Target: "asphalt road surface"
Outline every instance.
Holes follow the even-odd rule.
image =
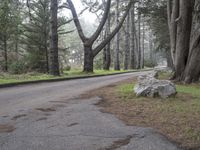
[[[26,85],[0,89],[0,150],[181,150],[174,144],[161,135],[156,132],[152,129],[146,128],[127,126],[113,115],[101,112],[99,108],[95,104],[99,102],[101,99],[97,97],[82,100],[78,97],[79,95],[94,89],[106,86],[110,84],[143,74],[150,73],[149,71],[147,72],[129,73],[117,75],[84,79],[78,79],[74,80],[49,83],[42,83]]]

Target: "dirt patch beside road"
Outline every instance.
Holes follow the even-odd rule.
[[[133,92],[133,86],[136,80],[135,78],[116,83],[103,88],[98,89],[82,95],[83,98],[87,98],[97,96],[101,97],[102,99],[98,104],[98,106],[103,107],[101,111],[107,113],[111,113],[115,115],[120,119],[124,121],[128,125],[138,126],[145,127],[151,127],[156,129],[162,134],[166,136],[173,141],[180,144],[178,145],[189,150],[200,150],[200,122],[199,120],[200,116],[200,112],[196,108],[198,104],[198,98],[192,95],[178,92],[180,93],[176,97],[168,100],[163,100],[158,98],[154,99],[150,98],[137,98]],[[132,86],[128,87],[125,86]]]

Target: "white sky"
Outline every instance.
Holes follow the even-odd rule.
[[[81,16],[81,18],[82,18],[86,21],[92,24],[96,22],[96,15],[91,13],[87,10],[85,11],[84,12]],[[81,0],[72,0],[72,2],[73,2],[75,7],[78,14],[84,9],[84,7],[81,2]],[[69,14],[71,17],[71,13],[70,10],[65,10],[63,13],[63,15],[66,15],[67,13],[67,17]],[[64,2],[66,2],[66,0],[61,0]]]

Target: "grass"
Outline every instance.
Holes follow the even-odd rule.
[[[131,83],[127,83],[118,86],[116,91],[118,92],[113,93],[119,98],[120,104],[118,102],[119,107],[125,111],[122,113],[118,112],[118,114],[128,125],[132,125],[152,127],[157,129],[163,134],[167,136],[181,145],[182,147],[194,150],[200,150],[200,119],[199,121],[200,115],[200,85],[196,84],[197,85],[186,85],[178,84],[177,87],[178,95],[174,98],[166,99],[166,100],[158,98],[150,98],[138,97],[134,94],[133,89],[134,83],[130,84]],[[115,109],[121,109],[117,108]]]
[[[100,70],[95,70],[94,73],[85,73],[80,70],[81,69],[75,69],[77,70],[65,71],[64,72],[61,76],[57,77],[52,76],[47,74],[38,73],[34,72],[25,74],[18,75],[14,75],[6,73],[0,73],[0,84],[14,83],[30,81],[43,80],[53,79],[62,78],[79,77],[87,76],[104,75],[116,73],[128,72],[123,70],[121,71],[116,71],[112,70],[108,71]],[[129,71],[131,71],[130,69]]]

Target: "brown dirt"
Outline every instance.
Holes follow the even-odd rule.
[[[130,140],[131,140],[132,136],[128,136],[124,139],[119,140],[115,141],[114,141],[112,145],[106,148],[100,149],[98,150],[115,150],[125,145],[129,144]]]
[[[132,83],[136,79],[130,79],[125,81],[112,85],[92,91],[92,92],[81,95],[81,98],[88,98],[92,97],[97,96],[101,97],[103,99],[96,105],[102,107],[102,112],[111,113],[115,115],[122,120],[128,125],[147,127],[151,127],[156,129],[159,132],[164,135],[171,140],[177,143],[182,147],[188,150],[200,150],[200,129],[199,112],[193,114],[189,113],[176,112],[172,109],[167,110],[160,108],[165,102],[159,98],[155,99],[145,98],[137,98],[133,95],[128,96],[125,100],[124,97],[120,95],[118,90],[117,86],[127,83]],[[191,104],[190,100],[194,97],[186,94],[178,94],[176,98],[182,103],[186,103],[186,106]],[[172,105],[173,101],[171,105],[169,102],[169,106]]]
[[[12,125],[8,124],[0,124],[0,133],[9,133],[14,131],[15,129],[16,128]]]

